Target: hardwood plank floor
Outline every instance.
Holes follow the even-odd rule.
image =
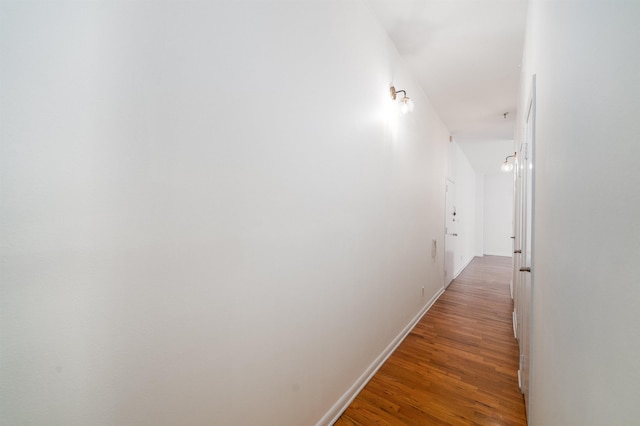
[[[513,333],[512,319],[513,303],[510,296],[511,259],[506,257],[486,256],[473,260],[431,308],[351,404],[335,425],[526,425],[524,401],[517,382],[518,348]]]

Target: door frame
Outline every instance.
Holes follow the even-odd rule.
[[[449,177],[445,177],[445,192],[444,215],[444,235],[443,242],[444,240],[443,249],[444,256],[443,263],[443,288],[446,289],[454,279],[455,271],[454,272],[455,260],[455,241],[454,241],[448,245],[453,245],[453,257],[449,266],[447,263],[447,237],[449,235],[448,217],[449,213],[447,207],[447,201],[450,200],[454,210],[455,210],[455,188],[456,182]],[[448,275],[452,278],[450,280],[446,279]],[[453,186],[454,190],[450,191],[451,186]],[[454,228],[453,233],[457,235]],[[450,238],[455,237],[452,234]],[[454,197],[451,200],[450,196]]]
[[[518,262],[514,262],[514,276],[517,280],[514,304],[516,311],[514,316],[517,320],[516,327],[520,353],[518,375],[520,388],[524,396],[526,409],[529,413],[529,404],[531,389],[532,361],[531,350],[532,334],[533,290],[534,286],[533,259],[535,212],[535,143],[536,111],[536,76],[532,75],[530,91],[526,112],[523,122],[523,132],[519,149],[516,190],[519,194],[518,198],[519,207],[516,229],[516,241],[519,246],[521,254]]]

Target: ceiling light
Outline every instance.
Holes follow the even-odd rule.
[[[409,113],[407,112],[412,112],[414,108],[414,104],[412,100],[407,96],[406,90],[396,90],[394,86],[390,86],[390,91],[391,99],[396,100],[398,93],[402,92],[404,95],[400,100],[400,111],[404,114]]]

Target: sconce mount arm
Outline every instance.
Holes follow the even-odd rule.
[[[396,100],[397,94],[401,92],[403,93],[406,98],[407,95],[405,90],[396,90],[394,86],[391,86],[390,89],[390,94],[392,99],[395,100]]]

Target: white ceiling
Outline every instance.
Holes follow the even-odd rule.
[[[511,154],[519,83],[526,13],[526,0],[367,0],[428,97],[478,173],[497,173],[504,157]],[[503,114],[508,111],[507,119]]]

